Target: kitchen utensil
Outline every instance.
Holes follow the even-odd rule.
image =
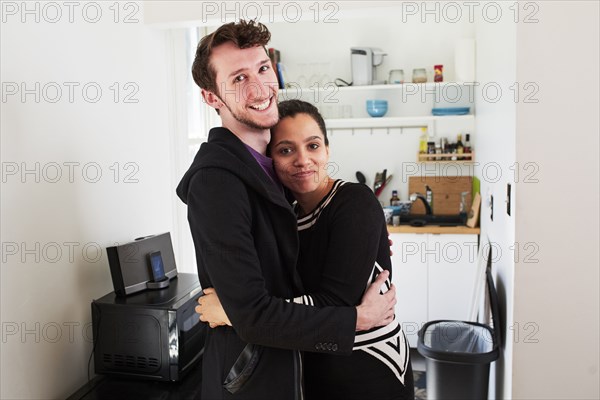
[[[358,171],[356,173],[356,177],[358,182],[364,184],[366,184],[366,178],[362,172]]]
[[[375,176],[373,190],[376,195],[378,194],[378,190],[379,190],[383,183],[382,173],[378,172],[377,172]]]
[[[392,174],[384,180],[382,184],[376,192],[376,196],[378,197],[387,185],[391,180],[393,176],[393,174]]]

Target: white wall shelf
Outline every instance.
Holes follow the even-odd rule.
[[[327,130],[365,129],[394,128],[412,128],[427,127],[430,132],[435,132],[435,126],[437,122],[451,120],[457,122],[474,123],[474,115],[470,115],[450,116],[425,116],[403,117],[360,118],[330,119],[326,119]]]
[[[447,86],[474,86],[474,83],[466,82],[435,82],[417,83],[407,82],[403,84],[386,84],[372,85],[350,86],[336,86],[332,81],[323,85],[317,84],[307,87],[292,86],[285,89],[279,89],[279,93],[284,97],[290,96],[293,97],[299,93],[320,91],[325,92],[330,92],[339,91],[344,92],[378,90],[402,90],[410,88],[412,91],[416,88],[420,89],[425,88],[426,90],[443,88]],[[297,84],[291,81],[290,85],[295,85]]]
[[[465,153],[460,154],[454,153],[430,154],[417,154],[417,162],[428,163],[471,163],[475,162],[475,152]],[[456,160],[452,160],[452,158],[457,158]]]

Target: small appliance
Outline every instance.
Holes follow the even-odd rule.
[[[170,232],[138,238],[131,242],[115,246],[107,247],[107,253],[114,290],[117,296],[125,296],[149,289],[162,289],[168,286],[171,279],[177,276],[175,260],[170,234]]]
[[[196,274],[181,273],[173,279],[168,287],[158,290],[147,290],[124,297],[112,292],[91,303],[92,315],[94,364],[96,373],[163,381],[179,381],[201,358],[204,347],[207,325],[200,322],[195,310],[198,298],[203,294]]]
[[[383,80],[381,81],[376,80],[376,69],[374,68],[382,64],[383,57],[388,55],[379,48],[367,47],[352,47],[351,50],[352,85],[357,86],[379,84],[385,83]]]

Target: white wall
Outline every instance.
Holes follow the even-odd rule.
[[[83,15],[84,2],[74,9],[73,22],[69,22],[68,8],[58,3],[62,17],[57,23],[49,22],[57,17],[56,9],[44,8],[45,3],[31,2],[26,5],[35,14],[23,14],[21,2],[3,2],[3,21],[1,31],[3,100],[1,104],[2,210],[1,318],[2,322],[1,399],[64,398],[85,382],[89,355],[91,350],[90,302],[113,290],[104,247],[143,235],[171,230],[174,187],[170,173],[171,167],[168,132],[165,33],[143,26],[141,9],[121,7],[117,24],[110,3],[102,3],[102,16],[97,23],[86,22],[96,18],[95,10],[89,7]],[[81,88],[87,83],[97,84],[103,93],[96,103],[85,101]],[[34,94],[10,95],[14,84],[35,90],[35,82],[40,82],[39,101]],[[110,88],[117,81],[120,92],[116,103]],[[23,167],[34,170],[39,164],[39,179],[34,173],[22,175]],[[75,82],[73,101],[64,82]],[[8,3],[17,6],[16,15],[4,9]],[[122,23],[126,15],[139,19],[137,23]],[[63,88],[62,98],[55,102],[57,86]],[[124,103],[127,93],[138,103]],[[66,163],[74,163],[72,178]],[[39,22],[34,21],[37,3]],[[131,88],[123,87],[128,81],[134,84]],[[90,88],[88,99],[96,95]],[[94,184],[98,170],[102,175]]]
[[[481,190],[484,200],[482,211],[482,234],[495,243],[497,284],[504,313],[502,330],[505,336],[502,356],[493,367],[489,398],[531,399],[563,399],[568,398],[595,399],[599,398],[598,351],[599,280],[598,275],[598,89],[598,4],[579,2],[536,2],[537,8],[520,8],[519,25],[511,21],[515,16],[513,9],[504,8],[504,13],[512,18],[492,24],[480,19],[477,25],[477,80],[481,85],[496,81],[504,92],[496,104],[481,96],[476,99],[478,160],[483,164],[477,174],[482,179]],[[512,183],[512,218],[506,214],[506,183]],[[576,205],[573,213],[564,211],[563,202],[572,195]],[[488,201],[490,195],[494,195],[494,221],[490,217]],[[492,172],[497,168],[492,163],[497,163],[503,176],[496,182]],[[522,23],[527,15],[538,20],[533,23]],[[518,86],[519,98],[514,98]]]
[[[482,196],[481,223],[481,245],[485,243],[487,237],[492,244],[492,257],[503,322],[499,328],[504,339],[501,347],[502,351],[500,359],[492,365],[490,383],[490,398],[510,398],[512,379],[513,332],[514,264],[511,249],[515,242],[514,233],[516,217],[513,206],[512,216],[507,215],[505,201],[507,184],[511,182],[513,189],[513,201],[517,198],[511,166],[515,164],[515,123],[516,107],[510,88],[516,81],[516,28],[509,11],[505,6],[504,11],[505,17],[499,20],[478,18],[476,29],[476,80],[478,84],[476,92],[476,131],[474,147],[477,152],[477,166],[475,174],[481,181],[480,191]],[[488,202],[492,195],[494,199],[494,220],[491,219],[491,209]]]
[[[600,399],[599,359],[599,232],[599,106],[599,2],[542,2],[538,15],[539,23],[521,24],[517,27],[517,82],[535,82],[539,86],[538,103],[518,103],[517,108],[517,161],[522,165],[531,161],[538,165],[538,183],[519,182],[516,209],[516,243],[535,243],[537,263],[528,262],[523,258],[515,265],[515,321],[530,322],[539,328],[533,337],[536,341],[525,341],[523,335],[531,332],[522,331],[521,340],[514,343],[513,380],[512,397],[516,399]]]

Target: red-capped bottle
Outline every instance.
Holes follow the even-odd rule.
[[[443,82],[443,65],[435,65],[434,68],[434,82]]]

